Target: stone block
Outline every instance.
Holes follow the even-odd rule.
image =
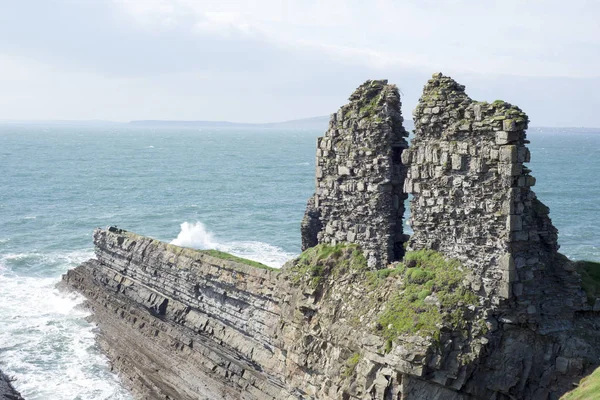
[[[318,166],[316,168],[316,177],[318,178],[322,178],[323,176],[323,172],[322,167]]]
[[[517,231],[521,231],[522,229],[522,218],[520,215],[512,214],[507,217],[507,227],[506,225],[507,230],[511,231],[512,232]]]
[[[501,175],[508,176],[517,176],[521,174],[522,172],[522,164],[518,163],[505,164],[503,164],[505,163],[499,164],[499,171]]]
[[[403,151],[401,155],[401,160],[402,164],[407,165],[409,165],[411,162],[411,151]]]
[[[344,176],[351,175],[351,169],[345,166],[338,166],[338,173],[340,176]]]
[[[500,149],[499,157],[499,161],[503,163],[516,163],[518,159],[518,153],[517,146],[513,145],[509,145],[507,146],[501,146]]]
[[[511,119],[505,119],[503,122],[503,130],[506,131],[510,132],[518,130],[517,129],[517,128],[515,120]]]
[[[555,367],[556,365],[556,370],[561,373],[566,373],[568,369],[569,361],[567,358],[560,356],[556,358]]]
[[[517,141],[519,139],[519,135],[518,132],[497,131],[499,132],[496,132],[496,144],[501,145],[509,144],[509,143]]]
[[[498,296],[504,299],[508,299],[512,297],[512,291],[511,284],[508,282],[501,281],[498,288]]]
[[[519,296],[521,296],[523,292],[523,287],[522,283],[514,283],[513,286],[513,294],[518,297]]]
[[[475,104],[473,108],[475,119],[477,121],[481,121],[482,119],[482,106],[479,104]]]
[[[461,155],[455,154],[453,154],[451,158],[452,162],[452,169],[455,170],[461,170],[463,169],[463,165],[464,159]]]
[[[353,231],[348,231],[347,236],[347,238],[346,238],[348,242],[354,242],[356,238],[356,233]]]
[[[513,257],[509,254],[505,254],[499,259],[498,263],[499,267],[502,272],[503,281],[507,282],[512,284],[516,279],[516,272],[515,265]]]

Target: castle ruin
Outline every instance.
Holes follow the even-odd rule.
[[[371,268],[380,268],[392,261],[401,259],[404,253],[403,245],[407,238],[403,232],[404,200],[408,197],[403,191],[406,170],[401,161],[402,152],[408,147],[406,138],[408,134],[402,126],[401,102],[397,87],[388,84],[386,80],[365,81],[349,98],[350,102],[332,115],[327,132],[317,140],[316,169],[316,192],[309,201],[302,225],[302,250],[322,243],[334,244],[342,242],[358,243],[363,248]]]

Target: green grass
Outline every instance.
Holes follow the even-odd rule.
[[[594,303],[596,298],[600,297],[600,263],[591,261],[576,261],[576,267],[580,274],[582,279],[582,284],[583,288],[587,295],[588,301],[592,304]]]
[[[561,400],[585,400],[600,399],[600,368],[598,368],[590,375],[586,377],[581,380],[578,387],[572,391],[567,393],[561,397]]]
[[[455,260],[448,260],[441,254],[431,250],[407,252],[402,263],[393,270],[384,274],[379,271],[371,273],[370,284],[378,283],[390,276],[400,276],[402,283],[397,293],[393,294],[385,304],[385,310],[380,314],[377,322],[379,331],[386,338],[393,339],[403,334],[413,334],[428,335],[439,340],[439,332],[442,325],[449,325],[454,329],[463,329],[467,326],[463,318],[465,306],[478,304],[478,299],[476,295],[462,285],[465,274],[459,262]],[[441,306],[441,311],[436,304],[428,304],[423,300],[432,294],[436,296]]]
[[[347,359],[345,369],[343,374],[341,374],[345,377],[348,377],[352,375],[355,371],[356,367],[360,361],[361,357],[359,353],[355,353]]]
[[[216,250],[198,250],[199,253],[207,254],[207,255],[224,260],[228,260],[258,268],[263,269],[272,270],[276,270],[276,269],[255,261],[235,256],[228,253]]]
[[[329,275],[336,277],[350,270],[361,270],[367,268],[367,261],[360,248],[357,244],[340,243],[334,246],[326,244],[320,244],[304,251],[298,258],[293,268],[291,269],[294,282],[298,283],[304,280],[308,280],[311,287],[316,288],[322,283],[324,278]]]
[[[367,104],[366,102],[360,106],[359,114],[363,114],[368,115],[370,116],[376,113],[378,109],[378,104],[381,98],[381,95],[375,95]]]

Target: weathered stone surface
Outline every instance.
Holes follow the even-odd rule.
[[[331,117],[328,130],[325,135],[317,140],[316,175],[316,193],[309,202],[302,226],[302,250],[323,243],[353,242],[361,245],[372,268],[381,268],[391,261],[400,259],[404,252],[403,244],[405,240],[402,221],[406,196],[402,190],[406,172],[401,160],[402,153],[408,146],[405,139],[408,135],[402,125],[401,105],[400,96],[395,85],[389,85],[386,80],[366,81],[350,97],[350,102]]]
[[[9,377],[5,375],[1,370],[0,372],[0,400],[23,400],[23,398],[17,390],[13,386],[11,381]]]
[[[548,208],[539,201],[531,189],[535,181],[525,164],[530,158],[525,132],[528,122],[528,116],[517,107],[499,100],[490,104],[474,101],[467,96],[463,86],[446,76],[437,74],[427,83],[415,111],[415,137],[405,155],[404,162],[409,166],[404,189],[414,195],[411,204],[411,225],[414,231],[409,243],[409,249],[434,249],[459,260],[472,271],[473,278],[472,288],[496,304],[511,299],[522,306],[522,318],[531,323],[540,323],[543,298],[558,287],[546,284],[559,277],[577,286],[575,275],[552,268],[558,250],[557,231],[550,221]],[[434,106],[440,110],[433,117],[428,110]]]

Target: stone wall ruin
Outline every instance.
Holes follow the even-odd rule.
[[[464,91],[464,86],[441,74],[434,74],[427,84],[414,112],[415,137],[409,150],[403,153],[403,161],[409,168],[404,190],[413,195],[410,222],[414,232],[409,241],[409,249],[433,249],[460,260],[472,270],[471,287],[476,293],[505,299],[524,295],[524,283],[536,281],[542,277],[544,268],[550,264],[558,249],[556,228],[552,224],[548,215],[549,209],[538,200],[531,188],[536,182],[525,165],[530,159],[525,132],[528,122],[528,116],[517,107],[500,100],[490,103],[472,101]],[[535,306],[528,311],[535,313]]]
[[[406,171],[401,162],[401,154],[408,146],[405,139],[408,135],[402,124],[400,95],[396,86],[387,84],[387,80],[366,81],[349,98],[350,102],[332,115],[327,132],[317,140],[316,173],[316,192],[309,201],[302,225],[302,250],[322,243],[335,244],[341,242],[358,243],[364,249],[370,268],[381,268],[391,261],[401,259],[404,253],[403,243],[407,240],[403,230],[404,201],[408,196],[402,191]]]

